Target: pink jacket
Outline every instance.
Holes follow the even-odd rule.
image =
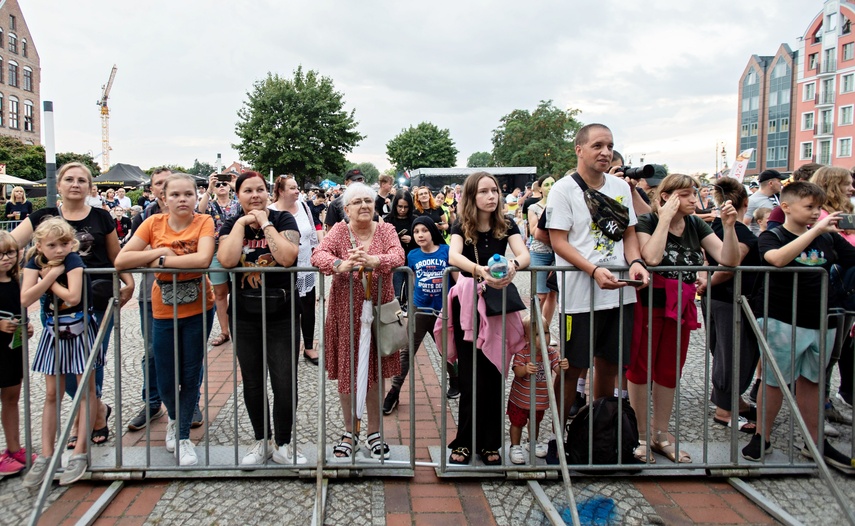
[[[696,284],[691,284],[683,283],[682,290],[682,298],[681,302],[682,312],[678,312],[679,281],[675,279],[667,279],[653,272],[653,288],[664,288],[666,296],[665,312],[665,316],[681,323],[686,329],[691,330],[699,329],[701,326],[698,320],[698,313],[695,301],[696,289]],[[642,291],[638,294],[643,294],[646,292]]]
[[[487,316],[485,303],[479,294],[478,308],[479,320],[477,346],[503,375],[507,374],[513,355],[523,349],[526,344],[522,320],[520,312],[507,313],[506,317],[507,323],[504,327],[508,351],[502,364],[502,335],[503,325],[501,316]],[[474,327],[473,312],[473,288],[476,284],[475,280],[461,275],[455,286],[450,289],[448,299],[449,311],[454,297],[460,301],[460,318],[461,328],[464,332],[463,340],[470,342],[473,340]],[[447,362],[452,363],[457,360],[457,350],[454,343],[454,329],[450,312],[437,318],[434,329],[434,338],[440,351],[445,354]],[[443,323],[448,326],[448,349],[442,350],[442,337]]]

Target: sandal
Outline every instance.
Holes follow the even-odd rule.
[[[217,336],[214,340],[211,341],[211,345],[215,347],[218,346],[222,345],[230,341],[230,334],[226,333],[221,333],[221,334]]]
[[[740,432],[753,434],[757,432],[757,427],[755,423],[750,421],[744,416],[740,415],[737,419],[737,428]],[[730,417],[723,418],[716,416],[712,419],[715,423],[728,428],[732,428],[732,421]]]
[[[110,432],[109,427],[109,423],[102,428],[93,430],[91,434],[91,439],[92,443],[96,445],[100,445],[106,443],[109,439]],[[107,409],[106,414],[105,421],[108,421],[110,417],[112,412],[112,407],[105,403]]]
[[[67,450],[72,450],[76,448],[76,446],[78,438],[76,435],[71,435],[68,440],[67,443]]]
[[[358,439],[358,435],[345,431],[342,436],[340,443],[333,448],[333,454],[338,459],[347,459],[351,457],[354,451],[354,447],[357,443]],[[351,443],[345,442],[346,439],[351,439]]]
[[[656,462],[655,458],[652,454],[652,451],[648,447],[648,443],[644,440],[639,440],[639,445],[634,449],[633,454],[634,457],[638,462],[643,463],[655,464]]]
[[[651,450],[664,456],[673,462],[680,463],[691,463],[692,461],[691,456],[683,450],[681,449],[679,453],[679,460],[677,457],[675,446],[669,441],[666,434],[664,435],[660,434],[659,437],[665,436],[666,438],[659,440],[651,440],[650,446]]]
[[[495,465],[500,465],[502,461],[498,451],[496,450],[488,450],[484,449],[479,452],[479,457],[483,464],[488,466]],[[489,457],[495,457],[492,461]]]
[[[739,410],[739,416],[744,417],[747,421],[752,422],[756,422],[758,417],[757,405],[750,404],[746,409]]]
[[[387,443],[382,440],[379,432],[373,432],[366,436],[367,444],[371,451],[371,456],[376,459],[389,459],[391,455],[390,449]]]
[[[449,457],[448,464],[464,465],[468,465],[470,462],[470,458],[471,454],[468,448],[464,447],[458,447],[453,449]],[[461,460],[456,460],[452,457],[455,455],[459,456],[464,458]]]

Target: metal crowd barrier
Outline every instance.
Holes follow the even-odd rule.
[[[204,408],[204,434],[196,449],[200,461],[194,466],[179,466],[177,454],[166,452],[160,435],[147,426],[140,446],[125,446],[121,437],[131,434],[125,431],[124,403],[136,408],[142,402],[137,394],[124,395],[123,380],[124,349],[122,334],[122,310],[118,301],[118,277],[113,273],[114,297],[102,322],[95,344],[104,340],[111,317],[113,322],[113,352],[108,358],[113,368],[112,394],[105,386],[105,398],[114,400],[115,418],[109,425],[119,434],[110,445],[89,448],[89,477],[95,480],[129,480],[143,478],[255,477],[285,476],[315,479],[318,491],[315,513],[322,515],[326,479],[330,477],[366,476],[413,476],[416,465],[432,466],[441,477],[502,476],[510,479],[565,478],[569,489],[568,469],[601,474],[615,473],[642,475],[683,475],[752,476],[770,474],[814,474],[818,468],[835,495],[840,495],[813,443],[809,446],[816,461],[803,459],[793,452],[795,426],[799,426],[804,434],[804,422],[791,394],[785,395],[785,406],[789,411],[785,444],[779,439],[772,443],[778,448],[757,463],[742,459],[739,450],[746,441],[735,427],[712,434],[709,429],[710,355],[705,351],[703,370],[703,398],[697,402],[699,414],[703,415],[701,440],[681,441],[682,430],[686,429],[681,408],[681,382],[677,383],[671,429],[676,437],[675,448],[692,452],[693,463],[677,465],[658,455],[656,464],[633,464],[622,458],[614,465],[592,464],[565,466],[560,449],[560,464],[547,464],[530,450],[526,463],[518,465],[509,461],[505,411],[507,396],[507,376],[499,394],[503,401],[501,418],[505,428],[501,441],[501,465],[485,466],[473,455],[471,465],[452,465],[448,463],[449,450],[444,446],[429,447],[433,462],[415,462],[415,372],[413,324],[409,323],[410,383],[410,440],[408,444],[390,444],[392,458],[378,460],[356,453],[344,460],[334,457],[331,446],[339,441],[338,424],[332,424],[331,415],[338,415],[341,409],[337,400],[328,405],[325,366],[325,342],[327,302],[347,301],[352,306],[361,301],[357,278],[352,274],[347,298],[328,298],[325,276],[318,274],[316,283],[319,308],[317,312],[319,366],[316,372],[318,399],[313,432],[300,431],[297,422],[301,417],[296,399],[298,343],[291,337],[292,383],[291,411],[296,415],[292,427],[292,443],[300,446],[309,461],[305,465],[267,463],[262,465],[242,466],[239,460],[255,441],[253,437],[239,434],[243,392],[238,389],[237,343],[232,339],[232,382],[230,431],[221,413],[216,424],[211,423],[209,408],[212,397],[209,382],[210,363],[207,351],[204,359],[200,403]],[[742,267],[734,270],[734,356],[740,353],[739,330],[754,330],[758,335],[766,367],[777,368],[754,317],[748,317],[750,327],[743,327],[741,310],[747,310],[745,292],[740,289],[745,272],[759,272],[768,286],[770,274],[791,274],[795,285],[802,273],[825,272],[821,269],[777,269],[766,267]],[[296,272],[318,272],[316,268],[251,268],[228,269],[231,278],[231,294],[237,294],[236,280],[250,273],[259,273],[262,297],[266,292],[268,273],[283,273],[289,276],[291,292],[295,290]],[[35,427],[30,400],[32,380],[25,359],[24,390],[24,442],[28,451],[33,451]],[[141,303],[151,299],[144,275],[155,273],[172,273],[174,284],[183,273],[211,273],[208,269],[136,269],[131,272],[139,277],[137,288]],[[539,315],[541,308],[534,292],[537,272],[557,271],[562,282],[566,272],[577,272],[574,267],[532,267],[519,274],[528,273],[530,308]],[[563,400],[556,400],[551,389],[552,371],[545,367],[550,389],[550,417],[559,443],[565,431],[555,417],[565,414]],[[535,314],[534,319],[536,333],[541,335],[541,348],[532,353],[532,361],[548,361],[548,352],[544,337],[549,331]],[[32,519],[37,521],[52,485],[49,477],[42,486]],[[151,353],[146,330],[151,321],[143,315],[140,328],[143,333],[143,359],[147,363]],[[659,267],[650,271],[698,272],[723,269],[714,267]],[[443,407],[447,404],[447,361],[441,359],[441,392]],[[447,444],[451,439],[445,410],[441,412],[440,444]],[[443,317],[448,315],[449,274],[456,269],[449,269],[443,277]],[[570,292],[562,288],[556,311],[561,321],[566,319],[565,298]],[[295,292],[288,296],[292,334],[295,329]],[[407,273],[409,297],[412,306],[413,273],[403,266],[395,271]],[[354,341],[351,337],[350,367],[351,385],[355,385]],[[207,331],[213,320],[203,317],[202,342],[207,350]],[[86,392],[79,389],[72,403],[72,411],[76,411]],[[588,422],[589,461],[593,450],[593,422]],[[61,433],[59,451],[70,433],[70,418]],[[710,318],[708,310],[705,315],[704,342],[710,338]],[[90,353],[84,381],[92,374],[95,353]],[[374,400],[368,399],[365,403],[382,406],[385,387]],[[560,323],[560,357],[565,356],[563,323]],[[260,350],[267,371],[268,347],[266,338]],[[450,335],[444,329],[438,347],[447,348]],[[643,411],[637,411],[638,418],[650,419],[650,405]],[[379,428],[382,441],[388,442],[382,416]],[[266,305],[262,311],[262,332],[267,333]],[[213,308],[203,293],[202,313]],[[828,285],[824,279],[819,296],[827,299]],[[51,474],[57,472],[59,455],[53,455]],[[534,409],[529,418],[529,436],[533,438]],[[734,359],[733,380],[739,377],[739,361]],[[265,412],[265,437],[272,437],[272,433]],[[231,313],[235,325],[241,322],[233,303]],[[618,351],[620,362],[627,352],[621,340]],[[625,286],[619,295],[635,294],[635,290]],[[652,300],[653,290],[649,287],[640,292]],[[357,324],[353,309],[349,309],[351,326]],[[589,350],[589,359],[593,365],[594,345],[592,340]],[[652,370],[648,362],[648,401]],[[149,370],[145,368],[141,373],[148,386]],[[732,407],[736,407],[738,393],[733,389]],[[625,274],[626,268],[612,268],[613,273]],[[269,408],[265,374],[265,407]],[[564,378],[562,374],[557,380],[563,391]],[[470,381],[474,382],[478,372],[475,366]],[[828,327],[827,317],[823,315],[822,328]],[[175,366],[180,368],[179,355],[175,354]],[[59,407],[56,419],[61,422],[63,416]],[[328,434],[327,428],[335,425],[336,432]],[[535,393],[532,387],[529,398],[534,403]],[[28,345],[24,344],[25,358],[29,357]],[[793,296],[793,313],[799,297]],[[180,387],[175,379],[176,399]],[[173,317],[173,327],[178,327],[178,319]],[[474,347],[457,352],[475,352]],[[824,369],[819,384],[824,387]],[[351,406],[351,415],[355,414],[355,401]],[[821,341],[823,361],[826,348]],[[768,292],[763,306],[768,309]],[[677,341],[682,337],[678,324]],[[503,360],[508,351],[503,344]],[[86,297],[83,305],[88,305],[91,299]],[[503,324],[503,341],[507,326]],[[766,408],[758,408],[761,416]],[[619,423],[618,438],[622,436]]]
[[[5,230],[11,232],[15,228],[22,222],[19,220],[9,220],[5,221],[0,221],[0,230]]]

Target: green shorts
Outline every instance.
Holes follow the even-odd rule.
[[[821,364],[820,341],[821,330],[817,329],[809,329],[796,326],[795,341],[793,341],[792,325],[771,318],[767,320],[760,318],[757,323],[764,328],[764,322],[768,321],[767,338],[771,352],[786,381],[803,377],[814,383],[818,383],[819,379],[820,369],[825,369],[830,360],[835,338],[836,329],[827,329],[825,345],[826,349],[824,359]],[[779,386],[771,367],[767,365],[764,369],[764,380],[767,385],[774,386]]]
[[[218,285],[227,284],[229,281],[229,274],[224,272],[210,272],[209,277],[212,285]],[[222,269],[223,267],[219,261],[218,262],[217,254],[215,253],[209,267],[211,269]]]

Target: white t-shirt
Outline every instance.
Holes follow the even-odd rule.
[[[585,203],[583,192],[574,179],[568,175],[556,182],[548,196],[546,212],[547,216],[547,228],[568,231],[568,243],[592,264],[603,266],[617,266],[626,265],[623,241],[614,242],[603,234],[592,220],[591,215]],[[566,272],[563,282],[559,282],[560,291],[559,298],[564,297],[566,313],[570,314],[590,311],[591,279],[585,272]],[[629,227],[637,224],[637,218],[633,209],[631,189],[624,180],[605,174],[605,185],[598,191],[629,207]],[[617,290],[604,290],[594,285],[594,310],[604,310],[619,306],[622,296],[624,305],[636,302],[635,289],[625,287]],[[570,266],[571,264],[556,252],[556,266]]]
[[[758,237],[760,233],[760,229],[758,224],[753,220],[754,212],[759,208],[766,208],[773,209],[781,204],[777,196],[767,196],[759,191],[751,195],[748,200],[748,207],[744,216],[752,218],[751,223],[748,225],[751,231]]]
[[[131,201],[129,197],[126,196],[122,198],[118,198],[120,206],[122,206],[125,210],[129,210],[130,209],[132,205]]]

